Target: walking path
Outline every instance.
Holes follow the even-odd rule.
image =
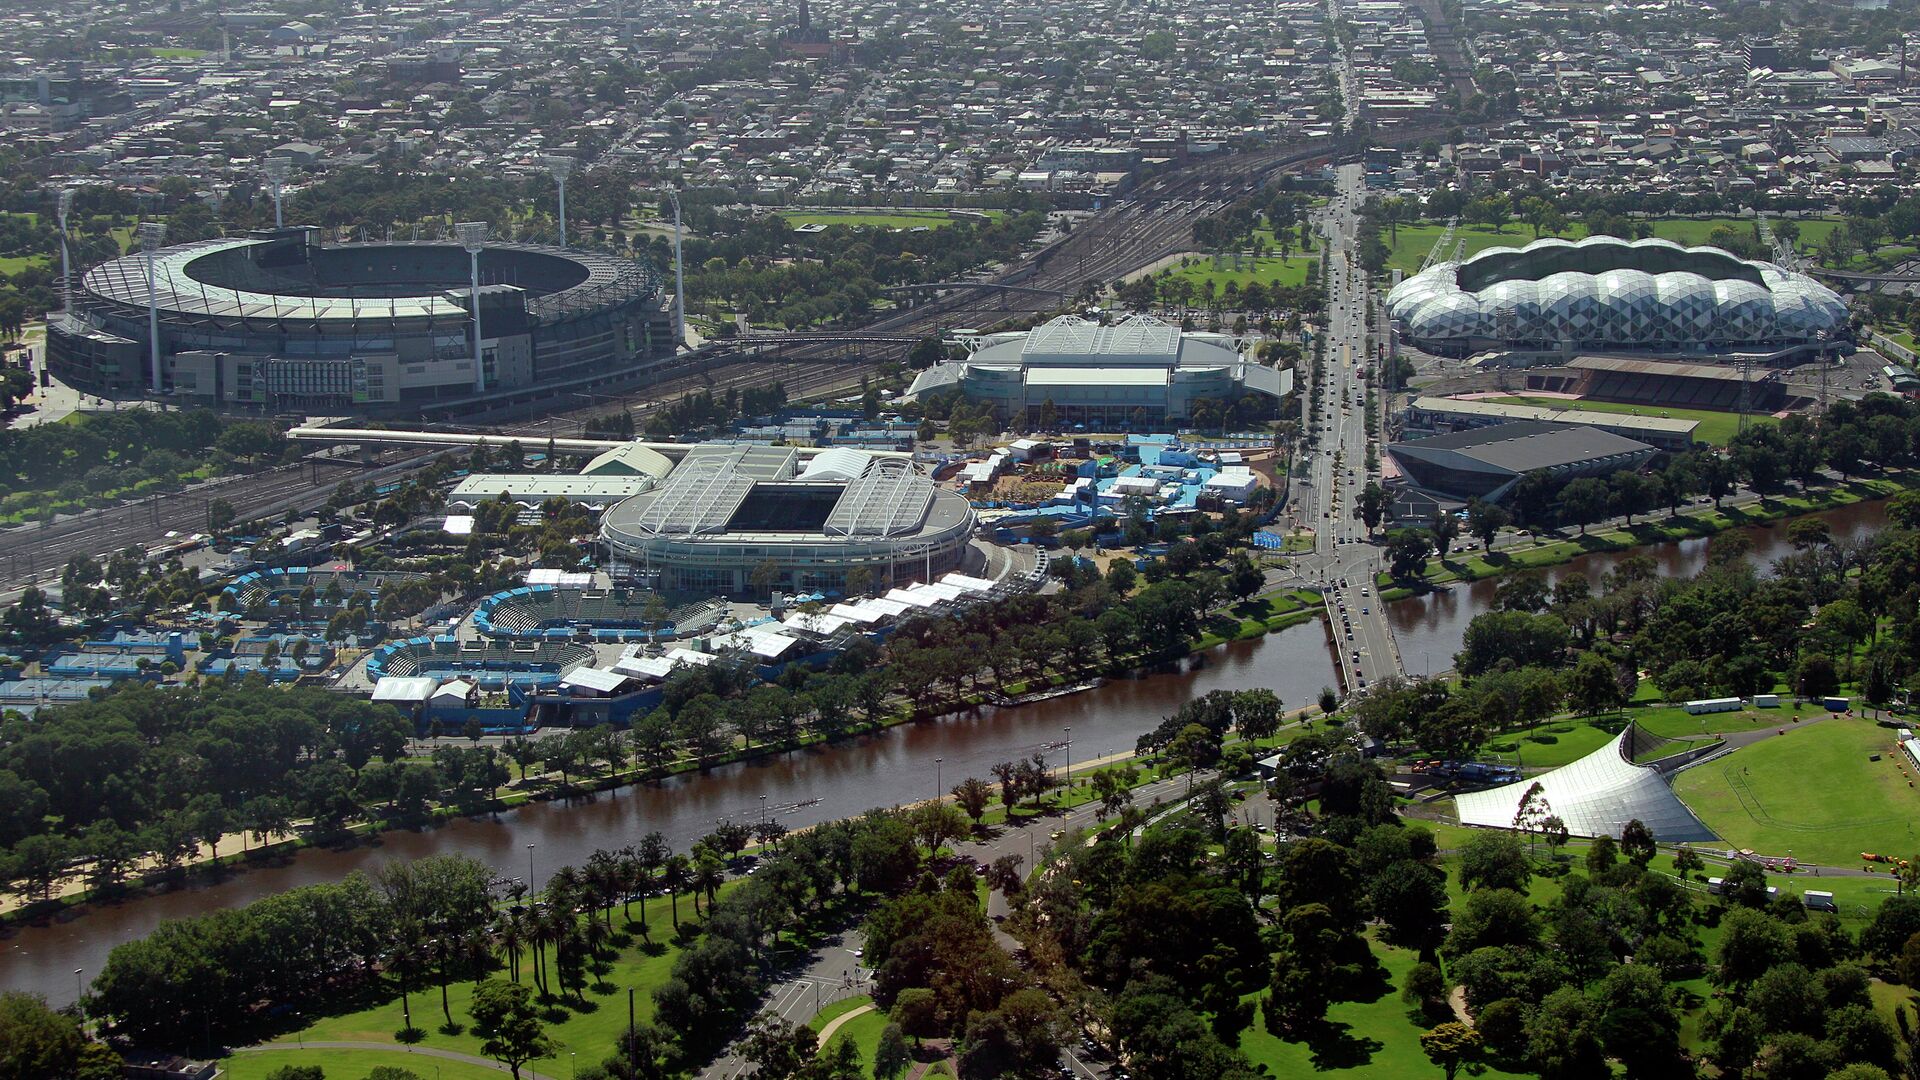
[[[380,1051],[398,1054],[415,1054],[484,1067],[502,1073],[512,1073],[508,1067],[494,1060],[450,1050],[428,1047],[408,1047],[389,1043],[365,1041],[312,1041],[294,1045],[280,1043],[234,1048],[234,1053],[353,1049]],[[556,1080],[523,1067],[520,1074],[522,1080]]]
[[[870,1003],[855,1008],[836,1017],[821,1029],[818,1038],[818,1046],[824,1049],[832,1038],[844,1024],[867,1013],[873,1012],[875,1007]]]

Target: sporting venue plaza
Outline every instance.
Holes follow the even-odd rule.
[[[105,396],[165,394],[219,406],[397,415],[498,404],[637,377],[674,356],[672,298],[648,267],[608,255],[521,244],[478,243],[432,242],[325,245],[317,229],[296,227],[173,246],[108,261],[81,275],[69,311],[49,324],[47,354],[51,374],[79,390]],[[474,363],[477,330],[481,365]]]

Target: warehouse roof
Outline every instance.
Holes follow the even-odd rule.
[[[1399,445],[1412,450],[1452,450],[1496,467],[1519,473],[1574,464],[1652,449],[1643,443],[1591,427],[1523,421],[1465,430]]]

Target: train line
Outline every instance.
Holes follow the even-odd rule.
[[[1181,167],[1145,179],[1131,192],[1066,235],[1003,266],[982,280],[1075,294],[1089,281],[1104,284],[1191,247],[1191,219],[1259,189],[1280,174],[1333,160],[1344,151],[1335,140],[1323,139],[1297,145],[1238,154]],[[231,503],[242,520],[318,506],[343,479],[396,479],[427,463],[434,455],[390,449],[359,469],[335,471],[309,464],[195,486],[187,491],[0,532],[0,581],[10,588],[56,573],[76,554],[97,556],[137,544],[148,544],[169,531],[204,531],[207,505],[219,498]],[[779,379],[791,398],[822,396],[851,389],[905,350],[899,344],[852,353],[844,345],[805,343],[776,348],[774,355],[745,355],[647,386],[591,396],[603,403],[550,412],[545,418],[488,427],[534,441],[561,434],[562,424],[583,425],[586,418],[625,408],[642,424],[657,410],[693,392],[753,388]],[[861,328],[865,333],[924,336],[962,325],[986,329],[1059,308],[1057,300],[1043,294],[959,290],[876,318]],[[1385,138],[1393,143],[1416,142],[1433,132],[1411,128]]]

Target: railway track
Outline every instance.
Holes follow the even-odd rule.
[[[1183,167],[1146,179],[1129,194],[1066,236],[1001,268],[985,280],[1075,294],[1088,281],[1106,282],[1190,247],[1192,218],[1262,187],[1278,175],[1331,160],[1343,150],[1333,139],[1306,144],[1232,155]],[[399,450],[383,452],[367,470],[330,472],[303,466],[196,487],[183,492],[0,533],[0,580],[8,590],[58,572],[73,554],[100,555],[134,544],[148,544],[168,531],[194,532],[204,529],[207,505],[217,498],[231,502],[242,519],[310,508],[323,502],[343,477],[395,479],[430,461],[432,454]],[[693,392],[748,388],[780,379],[793,397],[821,396],[852,388],[906,349],[901,345],[872,347],[849,362],[845,348],[829,344],[802,344],[776,349],[774,356],[748,356],[702,371],[603,397],[604,403],[553,412],[541,420],[492,425],[487,428],[536,440],[559,435],[563,424],[581,425],[588,417],[626,408],[642,423],[656,410]],[[1053,298],[1039,294],[1001,293],[988,297],[967,289],[885,315],[860,329],[871,334],[929,335],[956,326],[990,328],[1060,307]],[[1393,133],[1392,142],[1415,142],[1435,132],[1424,128]]]

